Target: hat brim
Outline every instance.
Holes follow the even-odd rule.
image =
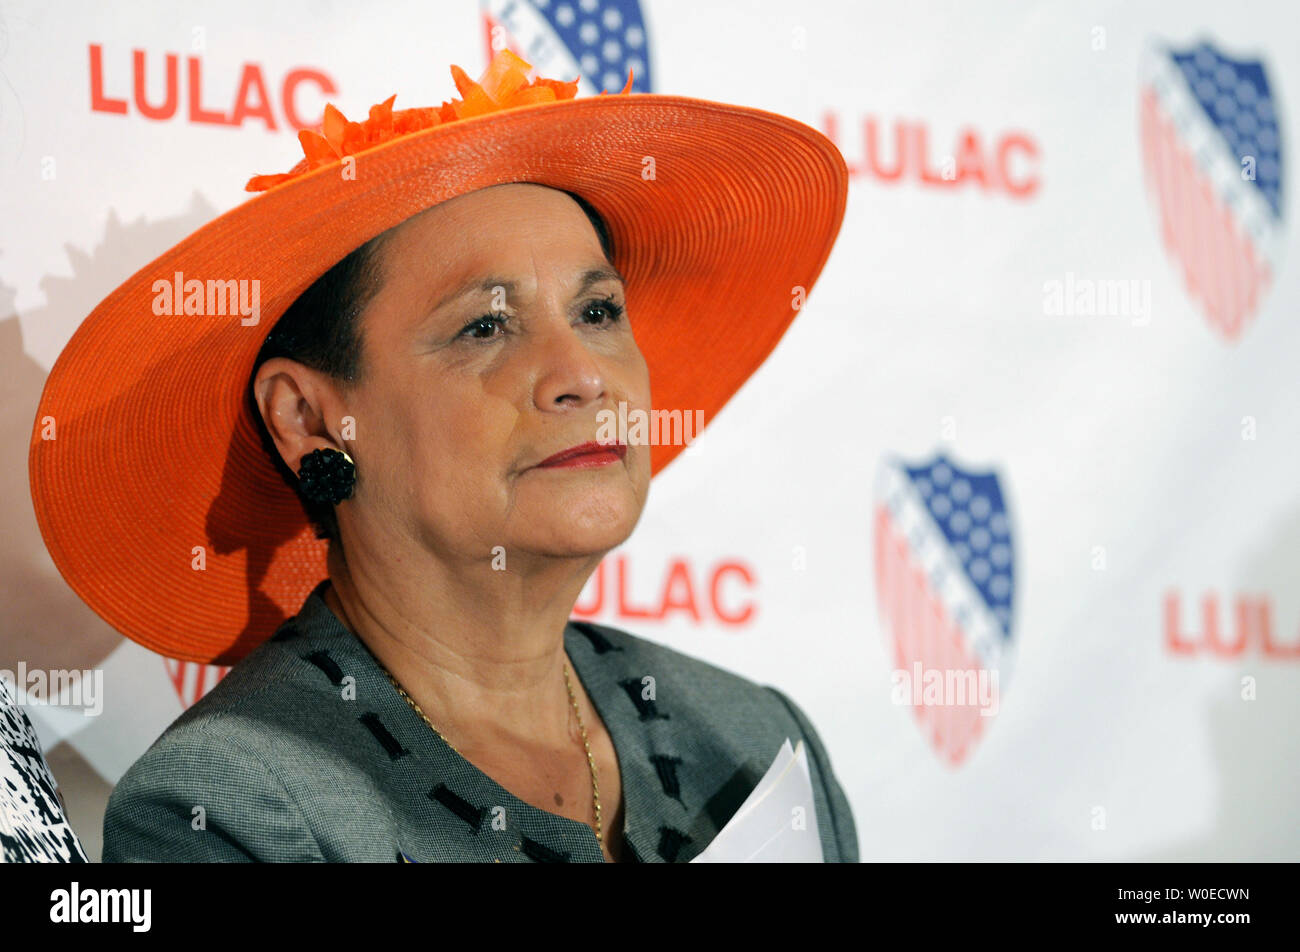
[[[843,157],[826,136],[793,119],[759,110],[675,96],[629,93],[526,106],[450,123],[398,138],[355,157],[355,178],[344,179],[337,163],[293,179],[224,213],[143,268],[105,299],[76,330],[46,380],[30,446],[29,477],[37,521],[54,563],[77,594],[114,628],[153,651],[182,660],[231,665],[268,637],[326,575],[325,548],[263,448],[244,395],[254,359],[273,323],[316,278],[365,241],[439,202],[492,185],[527,181],[581,194],[604,217],[613,237],[616,265],[628,281],[626,302],[649,370],[655,407],[701,410],[706,425],[767,357],[798,312],[798,286],[810,292],[829,255],[846,211],[848,176]],[[260,321],[249,327],[237,315],[156,316],[154,285],[179,273],[186,279],[260,281]],[[684,447],[652,445],[651,472],[660,472]]]

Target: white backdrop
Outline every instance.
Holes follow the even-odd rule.
[[[572,79],[588,48],[621,78],[635,56],[655,91],[739,103],[792,115],[834,136],[855,172],[842,235],[807,306],[777,350],[698,441],[654,481],[647,510],[631,540],[607,560],[605,598],[594,617],[788,691],[816,723],[856,814],[862,859],[1300,859],[1300,568],[1299,269],[1291,188],[1300,95],[1300,17],[1288,3],[732,3],[692,0],[332,3],[0,3],[0,383],[10,452],[0,472],[6,530],[0,544],[0,667],[103,668],[104,713],[29,707],[88,853],[98,859],[104,802],[114,781],[217,672],[169,663],[113,633],[65,586],[41,545],[26,487],[26,450],[43,379],[70,334],[104,294],[191,230],[242,200],[249,175],[285,171],[301,156],[281,96],[295,69],[324,75],[298,84],[293,108],[315,120],[328,98],[352,117],[397,91],[399,109],[451,98],[451,62],[477,77],[487,62],[489,16],[510,20],[519,53],[549,34],[554,60],[541,74]],[[890,692],[896,642],[930,666],[952,657],[911,613],[893,614],[878,588],[878,509],[910,498],[915,520],[901,564],[956,567],[927,597],[955,614],[955,583],[986,621],[995,606],[911,478],[891,497],[887,478],[942,457],[959,471],[996,476],[1014,558],[998,711],[955,759]],[[1151,70],[1195,49],[1261,67],[1279,142],[1280,201],[1255,252],[1270,265],[1239,332],[1225,335],[1194,288],[1223,269],[1241,200],[1225,198],[1225,230],[1188,212],[1162,165],[1144,173],[1141,101]],[[191,121],[190,57],[198,63],[201,108],[230,114],[247,63],[265,80],[276,130],[258,117],[227,125]],[[1205,169],[1241,158],[1221,126],[1194,112],[1171,119],[1171,134]],[[179,57],[176,116],[146,119],[132,100],[134,50],[143,51],[148,103],[163,103],[166,54]],[[1120,280],[1139,293],[1127,306],[1090,314],[1082,289]],[[1162,236],[1162,187],[1178,236],[1208,243],[1187,269]],[[94,107],[91,47],[99,48],[102,98],[125,100],[125,115]],[[1258,203],[1268,155],[1257,155],[1259,179],[1218,183]],[[654,618],[676,564],[675,595],[698,606]],[[887,179],[900,133],[907,146],[899,177]],[[713,319],[744,323],[719,300]],[[1171,114],[1181,87],[1161,88]],[[966,626],[951,641],[973,651]],[[1056,287],[1075,305],[1052,307]]]

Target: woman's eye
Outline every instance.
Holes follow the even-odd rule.
[[[584,310],[584,317],[589,317],[594,314],[596,319],[587,321],[594,324],[605,322],[611,324],[616,323],[621,317],[623,313],[623,306],[616,303],[614,299],[610,297],[599,301],[590,302]]]
[[[505,313],[488,313],[468,323],[460,332],[459,336],[480,340],[489,340],[503,333],[510,318]],[[611,325],[617,323],[623,316],[624,308],[611,297],[588,303],[583,311],[583,317],[586,323],[593,325]]]
[[[466,325],[459,334],[476,339],[489,339],[494,336],[493,330],[498,327],[504,328],[506,321],[506,316],[502,314],[485,314]],[[484,330],[487,333],[479,333]]]

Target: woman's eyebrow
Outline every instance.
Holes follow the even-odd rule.
[[[626,281],[618,270],[611,265],[598,266],[585,271],[577,292],[579,294],[583,293],[596,284],[606,280],[615,280],[626,288]]]
[[[475,293],[490,292],[499,287],[505,290],[507,294],[513,294],[518,286],[516,282],[497,277],[489,277],[481,279],[474,279],[445,295],[430,307],[427,313],[433,313],[456,300]],[[619,271],[610,264],[587,269],[582,275],[576,294],[582,294],[594,285],[607,280],[614,280],[626,287],[626,281]]]

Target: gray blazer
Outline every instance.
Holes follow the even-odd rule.
[[[347,630],[323,602],[323,582],[294,617],[235,667],[212,691],[177,719],[127,772],[110,797],[104,823],[104,861],[600,862],[604,859],[592,828],[521,801],[447,746],[394,690],[363,643]],[[571,620],[564,633],[567,655],[611,735],[621,768],[627,855],[641,862],[686,862],[702,852],[751,791],[787,737],[807,747],[818,827],[826,861],[859,861],[854,821],[825,749],[802,710],[778,691],[614,628]],[[643,700],[643,677],[655,678],[655,700]]]

